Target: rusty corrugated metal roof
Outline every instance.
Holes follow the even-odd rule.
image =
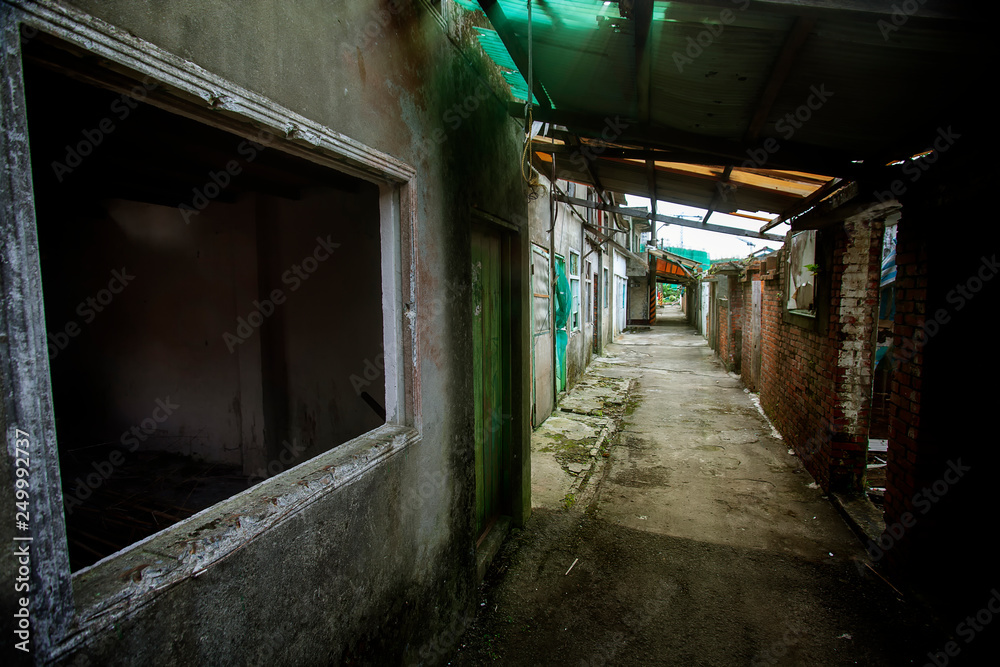
[[[977,23],[960,3],[917,3],[913,16],[893,17],[894,4],[857,0],[719,0],[668,2],[644,0],[533,0],[531,52],[539,101],[533,117],[563,131],[549,136],[603,139],[602,145],[667,151],[647,173],[644,158],[596,156],[585,162],[555,157],[566,178],[632,194],[650,196],[648,173],[654,174],[657,198],[710,209],[783,212],[805,200],[833,176],[847,177],[929,148],[942,117],[961,118],[966,102],[977,62],[988,62],[990,40],[970,37]],[[510,56],[498,64],[526,71],[528,3],[523,0],[480,0],[492,22]],[[825,180],[788,178],[789,171],[828,175]],[[511,113],[519,116],[523,107],[513,104]],[[702,169],[685,169],[682,165],[703,164]]]

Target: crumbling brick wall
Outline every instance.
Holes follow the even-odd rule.
[[[825,282],[819,297],[824,299],[812,328],[788,321],[785,316],[788,263],[787,246],[776,253],[777,262],[759,267],[762,284],[760,397],[763,409],[824,490],[860,491],[865,469],[875,327],[883,222],[888,208],[879,205],[824,231],[821,246],[827,248],[818,279]],[[742,282],[743,327],[747,334],[743,338],[743,376],[748,376],[751,357],[752,279]]]
[[[729,371],[729,365],[727,361],[731,354],[730,350],[731,346],[730,335],[730,314],[728,305],[728,301],[717,300],[716,304],[718,323],[718,348],[716,351],[719,357],[724,363]]]

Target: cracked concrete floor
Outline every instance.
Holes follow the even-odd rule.
[[[938,634],[923,619],[923,612],[901,600],[865,566],[868,557],[846,525],[751,402],[738,377],[729,374],[676,308],[662,311],[657,327],[620,337],[600,371],[603,376],[637,380],[637,408],[625,418],[609,452],[592,473],[592,496],[568,509],[549,499],[537,506],[527,526],[511,536],[496,559],[482,588],[478,615],[452,660],[453,665],[922,665]]]

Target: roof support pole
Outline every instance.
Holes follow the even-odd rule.
[[[655,163],[651,160],[646,160],[648,187],[651,205],[651,213],[647,216],[650,222],[651,234],[650,245],[655,248],[657,247],[657,217],[658,213],[657,206],[658,199],[656,185]]]

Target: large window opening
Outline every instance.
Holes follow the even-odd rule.
[[[71,566],[77,570],[251,486],[385,423],[386,396],[383,357],[382,273],[378,186],[280,151],[278,139],[266,133],[251,141],[142,102],[142,84],[132,97],[67,76],[66,56],[36,39],[25,48],[25,84],[50,370]]]

